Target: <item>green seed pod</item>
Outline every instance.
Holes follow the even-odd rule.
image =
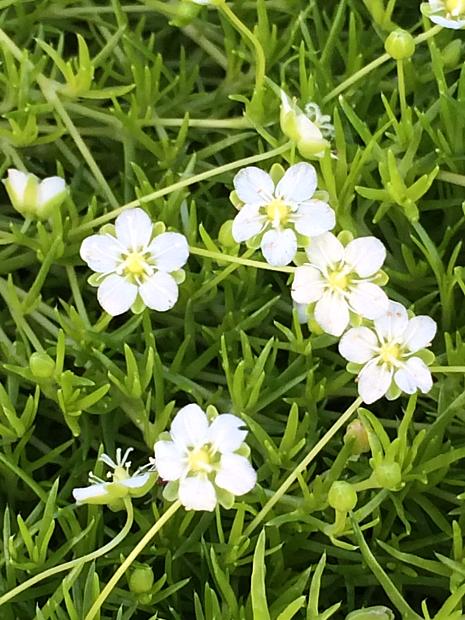
[[[131,574],[128,581],[130,591],[136,594],[145,594],[150,591],[153,586],[154,580],[154,574],[152,569],[149,565],[141,565],[134,570]]]
[[[404,60],[409,58],[414,54],[415,48],[415,43],[413,37],[406,31],[401,29],[397,29],[390,33],[385,42],[385,50],[394,60]]]
[[[380,487],[390,490],[397,490],[402,480],[402,474],[400,465],[397,462],[391,463],[384,462],[374,468],[374,473],[377,481]]]
[[[32,373],[36,378],[41,379],[50,379],[53,375],[55,371],[55,362],[48,354],[36,352],[31,355],[29,362],[29,366]]]
[[[389,608],[382,606],[374,606],[355,610],[347,615],[345,620],[394,620],[394,614]]]
[[[342,481],[337,481],[332,484],[328,494],[328,502],[331,507],[340,512],[348,512],[354,509],[357,502],[357,493],[350,483]]]
[[[370,451],[370,446],[368,438],[368,434],[361,420],[357,419],[351,422],[348,426],[344,438],[344,442],[347,443],[352,439],[352,453],[355,455],[359,455]]]

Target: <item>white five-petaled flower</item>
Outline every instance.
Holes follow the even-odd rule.
[[[145,468],[139,469],[132,475],[128,472],[132,462],[127,459],[134,448],[128,448],[123,456],[120,447],[116,451],[116,462],[106,454],[102,454],[99,460],[106,464],[114,472],[108,472],[107,477],[108,481],[103,480],[91,473],[89,477],[90,486],[73,489],[73,498],[80,504],[107,504],[119,507],[122,499],[126,497],[140,497],[149,491],[155,481],[155,475]]]
[[[434,320],[427,316],[417,316],[409,319],[405,307],[398,303],[390,301],[388,313],[374,321],[374,328],[358,327],[350,329],[343,335],[339,344],[339,350],[342,356],[350,362],[362,365],[358,378],[358,390],[365,403],[370,404],[386,395],[388,399],[397,397],[402,392],[412,394],[419,390],[426,394],[432,387],[432,374],[418,352],[430,346],[435,335],[437,326]]]
[[[307,237],[315,237],[333,228],[335,224],[335,215],[333,209],[325,202],[312,198],[317,187],[317,177],[315,169],[311,164],[302,162],[291,166],[276,185],[269,174],[257,167],[247,167],[238,172],[234,179],[236,194],[243,205],[233,222],[232,233],[234,240],[239,243],[262,234],[260,247],[267,262],[274,266],[283,266],[289,264],[296,255],[298,244],[297,234]]]
[[[378,273],[384,263],[386,252],[384,245],[374,237],[363,237],[352,240],[344,247],[333,233],[328,232],[311,240],[306,250],[309,263],[296,268],[291,293],[294,302],[301,304],[316,303],[314,310],[314,319],[326,333],[339,337],[349,325],[351,312],[363,318],[373,320],[387,311],[389,301],[387,296],[381,288],[372,281]]]
[[[154,447],[155,457],[152,461],[161,478],[169,483],[165,489],[166,497],[178,497],[185,509],[213,511],[218,502],[223,503],[225,496],[232,501],[234,496],[240,496],[250,491],[256,484],[256,473],[246,456],[248,450],[244,440],[248,432],[240,428],[244,425],[241,419],[231,414],[220,414],[210,423],[206,415],[198,405],[190,404],[181,409],[172,422],[170,432],[166,437],[156,442]]]
[[[433,22],[445,28],[454,29],[461,29],[465,27],[465,0],[429,0],[421,5],[421,12]]]
[[[112,316],[122,314],[130,308],[141,311],[144,306],[160,311],[166,311],[173,307],[178,298],[178,282],[183,276],[181,269],[188,259],[189,251],[187,240],[181,233],[165,232],[153,237],[153,224],[149,216],[140,208],[124,210],[115,221],[114,234],[106,232],[90,236],[83,241],[80,251],[81,258],[98,274],[95,280],[93,275],[90,283],[99,286],[97,296],[102,307]]]
[[[48,177],[42,180],[33,174],[14,169],[8,169],[8,178],[3,181],[13,206],[22,216],[43,219],[47,219],[55,208],[59,207],[65,198],[67,193],[66,186],[64,179],[58,176]]]

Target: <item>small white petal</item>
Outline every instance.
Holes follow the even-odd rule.
[[[274,183],[269,174],[259,168],[254,166],[250,166],[239,171],[234,178],[233,182],[237,195],[242,202],[257,205],[266,205],[272,200],[274,191]]]
[[[224,489],[235,495],[240,496],[252,490],[256,483],[257,476],[255,471],[250,463],[245,457],[231,453],[222,455],[220,462],[220,468],[215,479],[215,484],[219,487]]]
[[[154,446],[155,462],[155,467],[159,475],[162,479],[167,481],[178,480],[186,471],[186,454],[172,441],[161,440],[156,442]]]
[[[294,231],[289,229],[281,230],[273,230],[266,231],[261,242],[261,248],[263,255],[268,263],[273,266],[284,266],[289,264],[293,259],[297,251],[297,240]]]
[[[360,316],[372,320],[381,316],[387,312],[389,305],[389,299],[382,289],[378,286],[370,282],[360,281],[352,287],[348,300],[350,306],[353,311]]]
[[[349,311],[347,303],[343,297],[337,293],[327,291],[316,304],[314,313],[316,321],[325,332],[331,335],[339,337],[344,331],[349,323]]]
[[[191,476],[181,480],[179,488],[179,499],[186,510],[201,510],[212,511],[216,508],[217,500],[216,493],[213,485],[205,476]]]
[[[100,273],[109,273],[115,271],[118,265],[121,261],[121,249],[115,238],[109,235],[97,234],[84,239],[81,245],[80,252],[81,257],[93,271]]]
[[[118,240],[128,251],[136,251],[146,248],[151,238],[153,229],[153,225],[152,221],[145,211],[139,208],[134,208],[123,211],[117,218],[115,222],[116,236]]]
[[[148,483],[151,474],[149,473],[134,475],[127,479],[117,482],[121,485],[129,489],[135,490],[141,488]]]
[[[299,233],[308,237],[316,237],[320,236],[334,228],[336,221],[334,210],[325,202],[318,200],[310,200],[310,201],[300,204],[292,219],[296,229]]]
[[[155,261],[155,266],[158,270],[169,273],[181,269],[187,261],[189,256],[189,248],[187,240],[185,236],[179,233],[167,232],[159,235],[153,239],[147,249]]]
[[[302,304],[307,304],[312,303],[320,299],[323,294],[325,283],[318,268],[308,265],[304,265],[297,268],[295,272],[291,290],[292,299],[297,303]]]
[[[64,179],[58,176],[54,176],[43,179],[39,184],[38,191],[38,203],[40,207],[45,204],[60,194],[64,192],[66,188],[66,184]]]
[[[395,373],[394,378],[396,384],[402,391],[408,394],[414,394],[419,388],[424,394],[430,391],[433,385],[431,373],[426,364],[420,358],[412,357]]]
[[[365,403],[370,404],[378,400],[384,396],[388,390],[392,381],[392,377],[393,371],[386,366],[377,364],[376,361],[372,361],[362,368],[362,369],[358,376],[358,387],[359,393]]]
[[[388,309],[386,313],[374,321],[375,328],[379,336],[387,340],[402,339],[405,330],[408,324],[408,315],[405,307],[401,304],[390,300]]]
[[[77,488],[73,489],[72,493],[74,498],[76,502],[81,503],[104,503],[109,496],[108,488],[106,483],[100,483],[98,484],[92,484],[87,487]]]
[[[166,311],[172,308],[175,304],[178,298],[179,293],[177,283],[170,274],[160,271],[147,278],[139,288],[139,293],[146,306],[154,310],[161,311]]]
[[[18,203],[22,203],[24,199],[24,195],[27,183],[29,178],[32,174],[20,171],[16,169],[8,169],[8,186],[13,195],[15,199]]]
[[[247,434],[247,430],[240,429],[246,424],[239,418],[231,414],[221,414],[213,420],[208,431],[208,443],[211,443],[215,450],[222,453],[229,452],[233,452],[239,448],[243,442]]]
[[[193,447],[201,447],[207,442],[209,425],[207,417],[203,410],[196,404],[189,404],[179,410],[171,425],[170,433],[173,440],[181,451]]]
[[[286,202],[293,202],[298,203],[310,199],[313,195],[317,186],[317,176],[315,168],[310,164],[305,162],[301,162],[290,167],[285,173],[281,179],[277,184],[275,194]]]
[[[361,237],[349,242],[345,249],[345,262],[350,265],[357,274],[361,277],[368,277],[373,275],[381,269],[386,257],[386,251],[385,247],[381,241],[374,237]]]
[[[367,327],[356,327],[348,330],[342,337],[339,343],[339,353],[347,360],[354,363],[364,364],[374,357],[375,351],[379,345],[377,336],[372,330]]]
[[[294,306],[297,312],[297,317],[300,324],[306,324],[308,321],[309,316],[308,315],[308,304],[294,302]]]
[[[465,19],[459,19],[455,20],[446,18],[439,15],[435,15],[431,14],[429,18],[432,22],[446,28],[457,30],[465,27]]]
[[[312,238],[310,244],[306,247],[306,252],[310,263],[314,264],[318,267],[325,273],[329,266],[333,266],[343,260],[344,256],[344,247],[334,234],[327,232],[316,237]]]
[[[266,216],[260,214],[260,206],[251,204],[249,205],[245,204],[241,209],[234,219],[232,226],[232,237],[238,244],[249,239],[260,233],[266,225],[267,221]]]
[[[403,340],[408,349],[413,353],[429,346],[434,338],[437,330],[437,325],[435,321],[428,316],[421,315],[421,316],[414,317],[408,321],[408,324],[404,334]]]
[[[131,307],[135,300],[137,295],[137,286],[129,282],[120,276],[115,274],[110,274],[100,285],[97,292],[97,297],[100,304],[105,311],[112,316],[117,316],[127,311]]]

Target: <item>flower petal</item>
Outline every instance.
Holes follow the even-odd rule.
[[[186,510],[201,510],[212,511],[216,508],[217,500],[216,493],[213,484],[204,476],[191,476],[181,480],[179,488],[179,499]]]
[[[383,290],[378,286],[369,282],[361,281],[353,286],[348,298],[349,305],[354,312],[360,316],[372,320],[378,318],[387,312],[389,305],[389,299]]]
[[[304,203],[300,204],[296,212],[292,217],[297,232],[308,237],[316,237],[320,236],[334,228],[336,221],[334,210],[325,202],[318,200],[311,200]]]
[[[316,304],[314,312],[315,320],[325,332],[331,335],[339,337],[344,331],[349,323],[349,311],[347,303],[343,297],[337,293],[327,291]]]
[[[345,249],[345,262],[350,265],[357,274],[361,277],[368,277],[373,275],[381,269],[386,257],[386,249],[382,242],[373,236],[356,238],[348,244]]]
[[[99,234],[95,234],[84,239],[80,248],[80,256],[88,265],[94,271],[100,273],[109,273],[115,271],[119,262],[121,262],[121,249],[116,239],[110,235]]]
[[[64,179],[58,176],[54,176],[43,179],[39,184],[38,189],[38,204],[41,206],[45,204],[54,198],[63,193],[66,189],[66,184]]]
[[[155,262],[155,266],[158,270],[169,273],[181,269],[185,264],[189,256],[189,248],[187,240],[185,236],[179,233],[171,232],[167,232],[159,235],[153,239],[147,249],[150,253]]]
[[[320,271],[315,267],[308,265],[304,265],[297,268],[295,272],[291,290],[292,299],[297,303],[302,304],[307,304],[312,303],[320,299],[324,291],[325,282],[322,277]]]
[[[170,432],[172,438],[179,450],[184,450],[191,447],[201,447],[207,442],[209,425],[207,417],[203,410],[196,404],[189,404],[179,410],[172,422]]]
[[[270,175],[258,167],[250,166],[239,171],[234,178],[233,183],[237,194],[240,200],[245,204],[266,205],[272,200],[275,187]]]
[[[12,199],[19,203],[22,203],[24,199],[24,195],[26,187],[28,180],[31,175],[30,173],[26,173],[16,169],[8,169],[7,187],[9,191],[12,195]]]
[[[293,202],[298,203],[310,199],[313,195],[317,187],[317,175],[314,166],[305,162],[301,162],[290,167],[285,173],[276,186],[275,196],[282,197],[285,202]]]
[[[429,346],[434,338],[437,330],[437,325],[435,321],[428,316],[421,315],[421,316],[414,317],[408,321],[407,327],[404,333],[404,342],[408,349],[413,353]]]
[[[129,489],[134,490],[139,489],[147,484],[152,474],[148,473],[134,475],[127,479],[119,481],[119,484]]]
[[[115,274],[111,274],[103,280],[98,289],[97,293],[97,297],[100,304],[105,311],[112,316],[117,316],[127,311],[131,307],[135,300],[137,295],[137,286],[129,282],[120,276]]]
[[[187,472],[187,460],[184,451],[180,449],[179,445],[171,441],[160,440],[156,442],[154,446],[155,460],[155,467],[159,475],[163,480],[168,481],[177,480]]]
[[[312,238],[306,250],[309,262],[317,266],[326,274],[328,266],[333,266],[343,260],[344,256],[344,247],[334,234],[327,232],[316,237]]]
[[[419,357],[413,357],[408,359],[402,368],[401,368],[395,373],[394,378],[396,384],[402,391],[408,394],[414,394],[419,388],[424,394],[431,390],[433,383],[431,373],[426,364]]]
[[[440,15],[429,14],[429,19],[434,23],[446,28],[457,30],[465,27],[465,19],[449,19]]]
[[[367,327],[356,327],[348,330],[342,337],[339,343],[339,352],[345,359],[353,363],[364,364],[374,357],[375,351],[379,345],[377,336],[372,330]]]
[[[246,436],[248,431],[241,429],[245,424],[240,418],[231,414],[221,414],[214,419],[209,428],[208,433],[208,443],[211,443],[215,450],[222,453],[229,452],[233,452],[239,448],[243,442]]]
[[[373,360],[363,367],[357,378],[358,382],[358,387],[359,393],[365,403],[370,404],[383,397],[388,390],[392,381],[392,377],[393,371],[385,365],[379,365]]]
[[[238,244],[249,239],[260,233],[266,225],[267,221],[266,217],[260,214],[260,205],[245,204],[241,209],[233,220],[232,229],[232,237]]]
[[[388,309],[386,313],[374,321],[375,328],[379,336],[387,340],[391,340],[396,339],[401,340],[409,322],[407,311],[403,305],[396,302],[390,301]]]
[[[269,264],[273,266],[284,266],[289,264],[293,259],[297,251],[297,240],[294,231],[289,229],[281,230],[277,230],[273,229],[266,232],[263,237],[261,243],[261,249],[264,257]]]
[[[81,504],[83,503],[98,504],[105,504],[110,495],[107,483],[100,483],[98,484],[92,484],[86,487],[77,488],[73,489],[72,493],[75,501]]]
[[[127,251],[138,251],[146,248],[151,238],[153,229],[153,225],[152,221],[146,212],[139,208],[134,208],[123,211],[117,218],[115,222],[116,236],[118,240],[124,247]]]
[[[177,301],[179,293],[177,283],[170,274],[161,271],[155,273],[143,282],[139,289],[139,293],[146,306],[154,310],[161,311],[166,311],[172,308]]]
[[[248,460],[244,457],[233,453],[223,454],[220,461],[220,467],[215,479],[215,484],[219,487],[224,489],[237,496],[243,495],[253,489],[256,483],[257,475],[254,469]]]

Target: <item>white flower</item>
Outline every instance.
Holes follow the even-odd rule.
[[[232,232],[234,240],[238,243],[248,240],[258,235],[263,235],[261,239],[261,250],[267,262],[275,266],[283,266],[289,264],[296,255],[298,244],[297,233],[306,237],[317,236],[335,227],[335,214],[326,202],[312,198],[317,187],[317,177],[315,169],[311,164],[301,162],[289,168],[276,186],[270,175],[257,167],[247,167],[238,172],[234,179],[234,185],[238,198],[244,204],[233,221]]]
[[[160,311],[166,311],[173,307],[178,298],[178,281],[184,272],[178,272],[188,259],[189,251],[187,240],[183,235],[173,232],[165,232],[153,237],[153,223],[147,214],[139,208],[125,210],[115,221],[114,234],[106,232],[90,236],[83,241],[80,251],[81,258],[99,275],[91,278],[90,282],[99,286],[97,296],[101,305],[110,315],[115,316],[123,313],[132,307],[136,311],[141,311],[144,306]]]
[[[281,98],[280,121],[281,128],[284,134],[296,143],[299,152],[304,158],[323,157],[330,144],[327,139],[332,137],[334,133],[334,128],[330,121],[329,115],[323,115],[318,105],[312,102],[307,103],[305,107],[305,113],[298,107],[296,103],[287,96],[285,92],[281,90]]]
[[[174,492],[186,509],[212,511],[219,501],[228,505],[232,504],[233,497],[242,495],[250,491],[256,484],[256,473],[246,457],[247,451],[244,440],[248,432],[240,429],[244,425],[241,419],[231,414],[219,414],[210,424],[207,416],[197,404],[190,404],[181,409],[172,422],[170,433],[163,439],[156,442],[154,448],[155,456],[153,463],[161,478],[169,483],[165,490],[170,498]]]
[[[386,255],[385,247],[376,237],[363,237],[350,241],[345,248],[333,233],[328,232],[318,237],[314,238],[306,249],[309,264],[304,264],[296,269],[292,286],[291,295],[294,301],[299,304],[316,303],[314,310],[314,319],[326,333],[339,337],[347,327],[350,321],[350,312],[367,319],[373,320],[387,312],[389,300],[387,296],[373,280],[383,265]]]
[[[437,327],[435,321],[427,316],[419,316],[409,319],[406,309],[401,304],[390,301],[388,313],[374,321],[374,328],[360,327],[349,329],[343,336],[339,344],[339,350],[342,356],[350,362],[363,365],[358,375],[358,387],[360,395],[366,404],[370,404],[384,396],[394,399],[402,391],[408,394],[414,394],[418,389],[425,394],[432,388],[432,377],[430,371],[418,352],[430,346],[431,342],[435,335]]]
[[[53,210],[61,205],[67,193],[66,186],[64,179],[58,176],[47,177],[41,181],[36,175],[18,170],[14,169],[8,169],[8,178],[3,181],[13,206],[16,210],[24,216],[42,219],[48,218]]]
[[[73,498],[80,504],[109,504],[119,509],[122,499],[128,496],[133,497],[140,497],[149,491],[155,481],[155,475],[144,468],[138,470],[132,475],[128,472],[131,464],[128,460],[129,455],[134,448],[128,448],[123,456],[120,447],[116,451],[116,463],[107,455],[103,453],[99,460],[115,471],[107,473],[107,478],[112,479],[109,481],[103,481],[92,473],[89,476],[90,486],[73,489]]]
[[[421,5],[421,12],[433,22],[445,28],[456,29],[461,29],[465,27],[465,0],[429,0]]]

